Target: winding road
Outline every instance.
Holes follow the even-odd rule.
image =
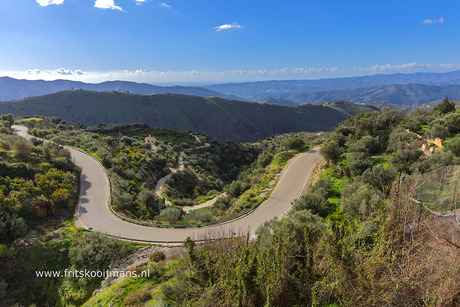
[[[148,243],[167,244],[174,245],[181,244],[189,236],[196,241],[228,237],[238,234],[254,231],[266,221],[283,215],[289,211],[292,201],[300,196],[306,185],[315,166],[321,159],[318,148],[299,155],[288,164],[282,172],[280,180],[268,199],[263,202],[260,206],[251,213],[234,220],[220,224],[198,228],[185,228],[181,229],[167,228],[159,228],[144,226],[127,222],[116,217],[111,211],[108,204],[109,200],[109,181],[101,164],[92,156],[72,148],[68,148],[76,164],[82,168],[81,182],[81,192],[75,219],[76,225],[83,228],[128,240]],[[17,134],[28,139],[32,137],[27,133],[27,128],[22,126],[11,126]]]

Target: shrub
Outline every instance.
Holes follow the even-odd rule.
[[[8,247],[6,245],[2,244],[0,244],[0,259],[3,258],[5,258],[8,254]]]
[[[455,138],[448,142],[450,143],[446,144],[446,149],[450,150],[455,156],[459,157],[460,155],[460,136],[456,136]]]
[[[64,157],[57,157],[59,158],[54,158],[51,162],[51,164],[56,168],[65,171],[73,171],[74,169],[74,165],[71,160]]]
[[[406,146],[408,147],[402,149],[398,149],[394,154],[392,158],[392,162],[400,172],[410,172],[410,170],[411,166],[424,154],[421,150],[414,146]]]
[[[178,199],[174,201],[174,205],[183,207],[184,206],[193,206],[194,202],[192,200],[188,199]]]
[[[23,218],[19,217],[11,217],[10,221],[9,222],[9,228],[10,233],[13,238],[17,238],[23,236],[27,231],[27,226]]]
[[[288,150],[294,150],[301,151],[305,149],[306,148],[306,144],[305,143],[302,139],[298,137],[294,137],[294,138],[289,139],[283,143],[283,147],[287,149]]]
[[[154,253],[150,255],[150,260],[156,262],[162,261],[166,259],[166,257],[164,253],[165,252],[159,251],[155,251]]]
[[[137,291],[133,291],[128,294],[124,300],[123,303],[124,306],[142,306],[144,305],[146,301],[150,300],[152,298],[151,291],[150,291],[144,289]]]
[[[361,175],[364,171],[371,167],[372,163],[372,162],[368,154],[361,152],[352,152],[347,155],[347,160],[350,170],[352,176],[357,176]]]
[[[178,208],[174,207],[168,207],[160,212],[158,219],[162,221],[166,221],[170,223],[174,223],[178,222],[181,218],[182,214],[182,210]]]
[[[354,218],[369,217],[372,212],[377,209],[380,204],[380,199],[377,195],[376,190],[368,184],[363,184],[357,181],[353,183],[348,185],[347,185],[343,191],[342,196],[340,203],[340,211],[347,213]]]
[[[397,175],[397,171],[394,167],[390,166],[387,168],[380,164],[371,169],[367,169],[362,175],[361,179],[363,182],[381,190],[383,190],[395,179]]]
[[[162,203],[161,199],[157,198],[153,192],[149,190],[145,189],[138,194],[137,200],[143,204],[148,208],[156,213],[158,213],[162,207]]]
[[[19,160],[24,162],[29,160],[32,149],[32,144],[30,141],[20,138],[15,141],[13,145],[13,149],[15,154],[18,159]]]
[[[215,220],[215,215],[216,215],[212,207],[208,207],[210,208],[205,208],[192,211],[188,214],[189,219],[196,221],[204,222],[210,222],[214,220]]]
[[[230,195],[226,195],[226,196],[219,197],[214,204],[213,207],[219,210],[225,211],[226,210],[231,206],[234,200]]]
[[[227,190],[227,192],[230,196],[235,197],[239,196],[240,195],[245,191],[250,188],[250,185],[247,183],[243,181],[239,180],[235,181],[233,181],[229,186]]]
[[[268,152],[265,151],[260,154],[259,155],[257,159],[257,165],[260,167],[265,168],[271,161],[273,156]]]
[[[322,145],[320,149],[320,154],[329,162],[334,160],[340,156],[342,154],[343,150],[338,144],[336,141],[332,140]]]
[[[132,248],[129,243],[110,238],[98,233],[86,233],[82,243],[78,245],[74,246],[69,249],[69,257],[72,263],[81,268],[97,269],[108,266],[111,261],[117,260],[128,255],[131,252]]]
[[[115,205],[119,208],[124,210],[128,210],[132,208],[133,202],[133,196],[127,192],[119,191],[116,190],[113,194],[113,199],[114,205]]]
[[[431,138],[438,138],[445,139],[449,134],[449,129],[443,125],[439,123],[435,123],[430,130],[429,134]]]

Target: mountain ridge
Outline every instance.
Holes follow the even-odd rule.
[[[326,78],[314,80],[277,80],[234,83],[212,84],[203,87],[226,94],[230,94],[250,100],[255,101],[261,101],[269,97],[282,97],[287,94],[332,90],[379,86],[377,85],[403,84],[443,85],[460,85],[460,70],[441,73],[420,72],[407,74],[400,73],[392,74],[379,74],[364,76],[347,77],[337,78]]]
[[[96,125],[100,123],[146,123],[153,127],[181,130],[188,130],[207,134],[214,138],[221,140],[231,140],[239,142],[247,142],[265,138],[274,134],[303,131],[321,131],[328,130],[345,119],[358,113],[368,112],[377,110],[377,108],[358,105],[347,102],[338,102],[336,107],[311,104],[296,106],[273,105],[225,99],[216,97],[203,97],[174,94],[158,94],[152,95],[130,94],[122,92],[94,92],[82,90],[73,90],[13,101],[0,103],[0,113],[12,113],[17,116],[32,116],[36,115],[51,116],[57,116],[72,122],[78,122],[88,125]]]
[[[291,102],[292,105],[307,103],[314,103],[324,101],[347,100],[356,103],[368,103],[378,101],[384,101],[393,104],[411,106],[421,105],[436,100],[441,99],[447,96],[454,98],[460,97],[460,85],[434,85],[412,84],[393,84],[389,85],[381,85],[372,87],[344,89],[339,90],[323,91],[304,93],[297,93],[272,100],[265,100],[268,101]]]
[[[224,98],[245,100],[235,96],[223,94],[206,88],[190,86],[161,86],[144,83],[116,80],[118,81],[106,81],[99,83],[86,83],[84,82],[60,79],[51,81],[39,80],[32,80],[16,79],[9,77],[0,77],[0,101],[6,101],[38,96],[74,89],[81,89],[95,91],[114,91],[131,92],[139,94],[160,94],[169,93],[190,95],[208,97],[214,96]]]

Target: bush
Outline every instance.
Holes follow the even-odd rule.
[[[410,172],[411,167],[423,154],[423,152],[419,149],[413,145],[402,149],[398,149],[394,154],[392,158],[392,162],[398,170],[398,171],[403,172]]]
[[[432,139],[437,138],[445,139],[449,134],[449,129],[443,125],[439,123],[435,123],[430,130],[429,134]]]
[[[338,144],[336,141],[332,140],[322,145],[320,149],[320,153],[328,162],[332,161],[336,159],[342,154],[343,150]]]
[[[215,209],[213,211],[213,207],[207,207],[209,208],[205,208],[191,211],[188,215],[188,218],[195,221],[204,223],[214,221],[215,219],[216,214]]]
[[[161,199],[157,198],[154,193],[150,190],[144,189],[138,195],[137,200],[143,204],[149,209],[157,213],[159,212],[163,205]]]
[[[250,188],[250,185],[247,183],[243,181],[239,180],[235,181],[233,181],[229,186],[227,190],[227,192],[230,196],[234,197],[238,197],[240,195],[245,191]]]
[[[295,137],[288,140],[283,143],[283,147],[287,149],[288,150],[293,150],[302,151],[306,149],[306,145],[304,141],[301,138]]]
[[[460,136],[456,136],[456,137],[449,141],[447,145],[446,143],[446,149],[451,151],[455,156],[459,157],[460,155]]]
[[[323,196],[328,193],[321,189],[314,192],[306,194],[297,199],[293,201],[294,211],[308,210],[312,213],[323,217],[328,214],[326,214],[327,202],[327,198]]]
[[[439,151],[441,152],[436,152],[431,155],[427,156],[422,156],[420,160],[415,163],[411,168],[411,172],[417,171],[426,172],[434,170],[443,166],[456,165],[460,164],[459,158],[455,158],[454,154],[450,151]]]
[[[129,243],[110,238],[98,233],[86,233],[82,243],[69,249],[69,257],[71,261],[76,267],[81,268],[98,269],[107,267],[111,261],[117,260],[128,255],[133,250]]]
[[[123,210],[128,210],[132,208],[133,202],[133,196],[127,192],[119,191],[115,190],[113,194],[113,203],[119,208]]]
[[[340,203],[340,210],[348,214],[354,218],[364,218],[368,217],[379,207],[380,203],[380,199],[377,195],[375,188],[374,188],[367,184],[363,184],[359,182],[355,182],[346,186],[343,191],[342,196]]]
[[[397,171],[394,167],[390,166],[387,168],[380,164],[371,169],[367,169],[362,175],[361,180],[366,183],[376,188],[381,190],[385,190],[389,185],[398,175]]]
[[[150,260],[156,262],[162,261],[166,259],[166,254],[165,256],[164,252],[160,251],[156,251],[151,255],[150,256]]]
[[[460,113],[456,112],[457,113],[452,113],[445,116],[444,119],[444,125],[450,130],[448,131],[452,133],[456,133],[460,132]]]
[[[259,155],[257,159],[257,165],[260,167],[265,168],[271,161],[273,157],[273,156],[268,152],[265,151],[260,154]]]
[[[194,202],[192,200],[188,199],[178,199],[173,201],[174,205],[182,207],[185,206],[193,206],[194,204]]]
[[[158,219],[162,221],[166,221],[172,224],[178,222],[181,218],[183,212],[181,209],[174,207],[168,207],[160,212]]]
[[[13,147],[14,152],[18,160],[24,162],[28,161],[30,159],[30,155],[32,151],[32,144],[30,141],[20,138],[14,142]]]
[[[59,158],[54,158],[51,162],[52,166],[60,170],[66,171],[73,171],[74,169],[74,165],[71,160],[64,157],[57,157]]]
[[[352,152],[348,154],[347,155],[347,160],[352,177],[353,176],[358,176],[360,175],[366,170],[372,166],[372,161],[368,154],[360,152]]]
[[[213,207],[219,210],[225,211],[226,210],[231,206],[234,200],[230,195],[226,195],[226,196],[219,197],[214,204]]]
[[[12,238],[17,238],[23,236],[27,231],[27,226],[23,218],[19,217],[11,217],[10,221],[9,222],[9,231]]]
[[[3,258],[5,258],[8,254],[8,247],[6,245],[2,244],[0,244],[0,259]]]
[[[148,301],[152,298],[151,291],[150,291],[143,289],[141,290],[129,292],[123,302],[124,307],[125,306],[142,306]]]
[[[401,128],[398,128],[393,131],[390,135],[389,140],[389,149],[393,151],[397,151],[399,149],[403,149],[416,140],[417,140],[417,138],[416,134],[412,132],[408,132]]]

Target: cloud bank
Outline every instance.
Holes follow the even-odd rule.
[[[328,67],[304,68],[306,67],[292,68],[286,68],[270,70],[266,69],[252,70],[233,70],[217,71],[195,70],[173,71],[137,70],[115,70],[98,72],[94,71],[71,70],[62,68],[53,70],[46,70],[36,69],[24,71],[0,71],[0,76],[8,76],[12,78],[34,80],[40,79],[47,80],[65,79],[78,81],[99,83],[97,82],[120,80],[151,83],[174,83],[178,84],[199,82],[206,83],[256,81],[273,80],[311,79],[344,77],[382,73],[402,73],[425,72],[445,72],[455,70],[460,70],[460,64],[426,64],[413,62],[397,65],[388,64],[382,65],[375,65],[371,67],[356,67],[350,68]]]
[[[119,6],[115,5],[114,0],[96,0],[94,6],[94,7],[104,9],[109,9],[123,11],[123,9]]]
[[[444,17],[440,17],[439,19],[435,20],[431,19],[427,19],[423,20],[423,23],[426,24],[439,24],[444,23],[445,20]]]
[[[232,23],[234,24],[224,24],[213,28],[214,30],[218,32],[226,30],[235,30],[235,29],[239,30],[243,28],[242,26],[236,23]]]
[[[58,5],[63,4],[64,0],[36,0],[39,5],[43,7],[46,6],[53,4]]]

